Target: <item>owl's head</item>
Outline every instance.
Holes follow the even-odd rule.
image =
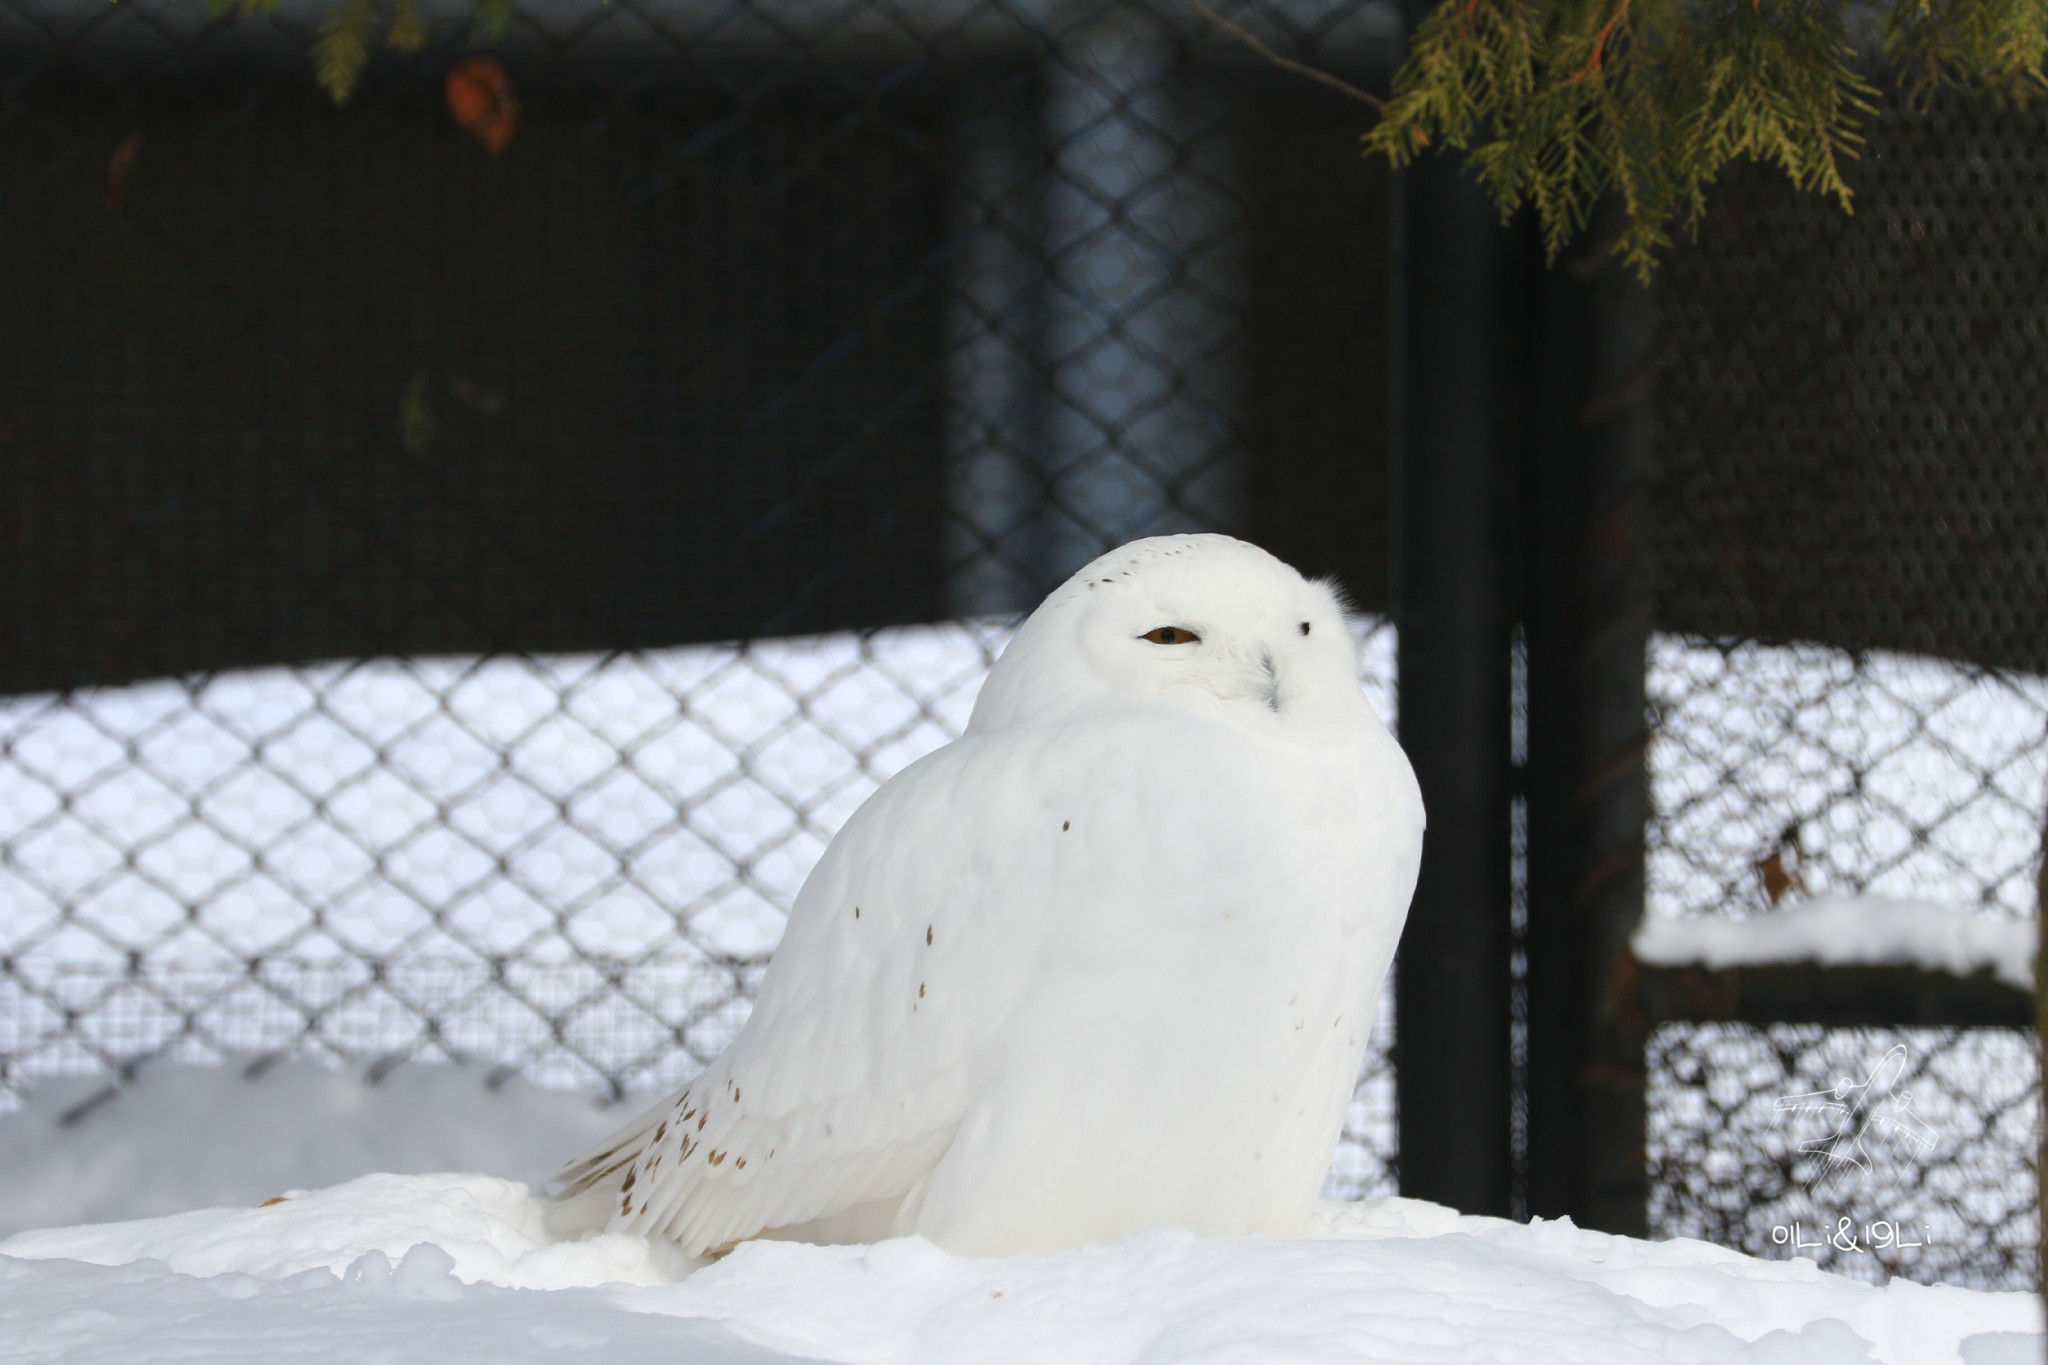
[[[1308,579],[1264,550],[1222,534],[1161,536],[1131,542],[1091,562],[1050,595],[1020,629],[986,682],[974,708],[973,726],[1047,722],[1080,711],[1143,701],[1232,716],[1248,724],[1310,723],[1366,707],[1357,677],[1357,658],[1340,601],[1330,584]]]

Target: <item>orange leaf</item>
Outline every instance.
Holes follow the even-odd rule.
[[[493,155],[501,153],[517,130],[517,109],[508,80],[501,66],[494,59],[479,57],[463,62],[450,71],[446,79],[446,101],[454,121],[474,137]]]

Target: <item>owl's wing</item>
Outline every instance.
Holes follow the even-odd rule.
[[[942,1157],[967,1107],[963,1061],[1001,1018],[1027,973],[1009,950],[1031,917],[1012,913],[1045,895],[1045,839],[1026,836],[1047,818],[1039,758],[1017,738],[969,736],[917,761],[879,788],[840,831],[801,890],[752,1010],[738,1037],[690,1086],[565,1167],[555,1180],[558,1197],[588,1199],[609,1192],[609,1227],[671,1237],[694,1255],[773,1228],[811,1222],[868,1202],[903,1196]]]

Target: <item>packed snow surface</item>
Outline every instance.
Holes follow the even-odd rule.
[[[134,1222],[27,1232],[0,1243],[0,1359],[128,1362],[334,1360],[477,1362],[558,1359],[565,1352],[615,1365],[637,1362],[1325,1362],[1782,1362],[1787,1365],[1874,1361],[1911,1365],[2039,1359],[2041,1319],[2034,1298],[1894,1281],[1882,1289],[1821,1272],[1806,1262],[1768,1263],[1699,1242],[1648,1243],[1579,1230],[1567,1222],[1520,1225],[1402,1199],[1322,1206],[1300,1237],[1203,1240],[1170,1228],[1050,1256],[958,1259],[917,1238],[841,1248],[754,1241],[701,1268],[664,1246],[619,1233],[555,1244],[543,1229],[543,1203],[522,1183],[476,1175],[373,1175],[262,1207],[204,1210]]]
[[[1832,965],[1911,965],[1965,976],[1989,968],[1999,979],[2020,988],[2032,988],[2036,922],[1981,910],[1872,896],[1854,897],[1822,894],[1800,903],[1743,918],[1646,916],[1631,941],[1636,958],[1651,964],[1720,967],[1809,961]]]

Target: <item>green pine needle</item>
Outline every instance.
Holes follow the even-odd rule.
[[[368,60],[371,40],[383,7],[378,0],[344,0],[330,11],[312,51],[316,81],[337,104],[345,104],[355,91]]]

